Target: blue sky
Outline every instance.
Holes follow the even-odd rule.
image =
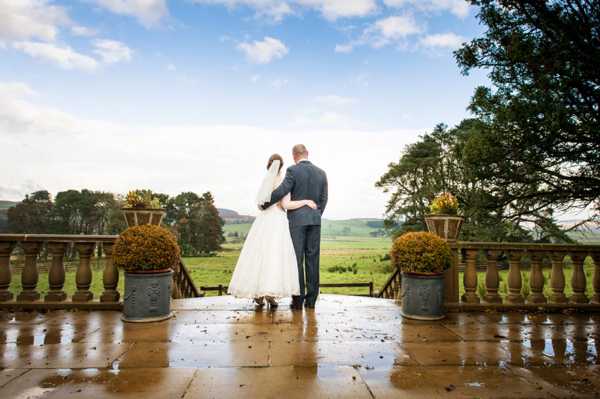
[[[124,194],[131,189],[146,188],[174,195],[184,191],[213,192],[217,206],[248,214],[258,214],[253,200],[271,153],[280,153],[288,165],[292,162],[291,149],[294,144],[305,143],[312,161],[328,173],[331,197],[325,217],[332,219],[381,217],[389,196],[373,186],[391,162],[397,161],[403,147],[442,122],[452,126],[469,116],[466,108],[476,86],[489,85],[485,70],[462,76],[451,53],[462,43],[483,35],[484,29],[475,18],[478,9],[460,0],[0,0],[0,169],[0,200],[19,200],[32,191],[44,189],[55,195],[58,191],[87,188]]]

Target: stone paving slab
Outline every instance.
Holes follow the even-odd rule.
[[[36,398],[53,399],[86,398],[131,398],[160,399],[167,398],[178,399],[183,396],[197,369],[171,369],[167,368],[155,369],[141,369],[115,370],[72,370],[68,369],[54,370],[32,370],[20,376],[4,386],[0,391],[5,398],[18,399],[32,399]]]
[[[242,398],[289,399],[324,398],[352,398],[363,399],[372,398],[368,388],[355,368],[347,366],[338,366],[328,365],[316,367],[291,367],[245,368],[199,369],[192,383],[185,394],[184,399],[211,398],[219,399]]]
[[[477,366],[448,367],[443,366],[405,366],[407,367],[381,368],[376,368],[372,370],[359,369],[362,378],[369,387],[375,398],[381,399],[390,398],[419,398],[428,399],[433,397],[458,398],[555,398],[548,392],[544,392],[533,383],[504,367],[494,366],[481,367]]]

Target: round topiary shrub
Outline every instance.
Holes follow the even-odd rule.
[[[180,255],[180,249],[173,234],[166,229],[148,224],[143,226],[135,226],[128,228],[121,233],[114,244],[113,251],[113,260],[116,266],[125,269],[125,271],[160,270],[172,268]]]
[[[445,270],[451,267],[453,262],[452,254],[447,242],[435,234],[427,232],[411,232],[398,237],[394,242],[392,246],[391,255],[392,265],[408,273],[431,275],[434,274],[441,274]]]

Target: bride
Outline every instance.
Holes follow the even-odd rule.
[[[286,211],[306,206],[316,210],[317,206],[312,200],[291,201],[289,192],[276,206],[272,206],[261,212],[254,222],[248,234],[229,285],[228,292],[238,298],[252,299],[260,306],[264,305],[265,298],[271,307],[278,306],[276,298],[295,296],[300,295],[298,269],[296,256],[290,234]],[[280,173],[283,166],[283,158],[277,154],[273,154],[269,159],[267,167],[268,171],[261,185],[256,200],[257,204],[261,205],[270,200],[271,193],[283,180]]]

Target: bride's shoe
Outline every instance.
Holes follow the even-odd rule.
[[[264,297],[257,297],[259,298],[254,298],[253,301],[254,302],[259,306],[264,306]]]
[[[278,306],[278,302],[272,297],[271,296],[267,296],[266,299],[271,307],[276,307]]]

